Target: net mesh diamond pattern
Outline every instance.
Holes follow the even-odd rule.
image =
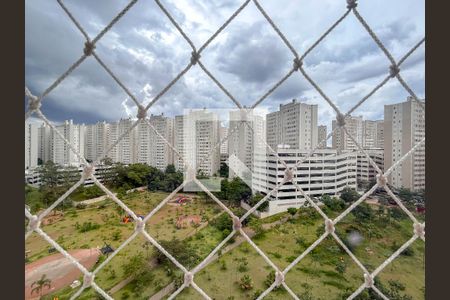
[[[401,75],[401,67],[411,54],[425,42],[424,37],[400,59],[396,61],[374,32],[358,10],[356,0],[348,0],[342,4],[344,12],[304,53],[300,55],[257,0],[243,2],[238,8],[204,44],[197,48],[172,15],[159,0],[154,1],[186,41],[192,49],[192,55],[185,68],[179,73],[144,107],[138,100],[104,62],[95,51],[96,45],[109,30],[135,5],[138,0],[132,0],[121,10],[99,34],[91,39],[84,29],[61,0],[57,0],[63,10],[85,38],[84,48],[81,57],[72,65],[44,91],[37,97],[25,86],[25,94],[28,99],[28,109],[25,115],[25,121],[33,114],[43,120],[70,148],[83,164],[85,169],[79,181],[49,207],[38,215],[34,215],[25,207],[25,216],[29,221],[25,239],[35,232],[43,238],[80,270],[84,275],[83,285],[70,299],[76,299],[86,288],[91,287],[106,299],[114,299],[95,283],[95,275],[117,255],[122,249],[139,235],[142,235],[184,273],[184,283],[170,295],[169,299],[173,299],[185,288],[191,286],[206,299],[212,298],[195,283],[195,274],[207,266],[213,257],[238,231],[244,238],[275,271],[275,281],[257,299],[262,299],[276,287],[283,286],[293,299],[299,299],[284,280],[286,274],[327,237],[331,235],[359,267],[364,283],[347,298],[352,300],[366,288],[373,289],[382,299],[389,299],[374,285],[374,278],[389,264],[417,239],[425,240],[425,223],[420,223],[393,192],[387,184],[387,176],[418,148],[424,145],[425,138],[416,143],[412,149],[387,170],[383,173],[373,160],[347,131],[345,123],[346,118],[389,81],[395,78],[413,99],[424,105],[406,82]],[[95,177],[95,166],[140,122],[146,122],[150,127],[174,152],[179,158],[184,159],[169,142],[152,126],[147,117],[147,111],[185,74],[195,65],[198,65],[239,109],[244,108],[227,89],[207,68],[201,61],[201,54],[220,33],[249,5],[254,5],[273,29],[292,54],[292,68],[277,82],[266,91],[248,110],[257,107],[285,81],[296,73],[305,78],[335,111],[339,126],[333,131],[313,150],[292,168],[288,167],[284,160],[278,156],[276,151],[266,144],[267,148],[288,170],[283,181],[279,184],[240,218],[236,215],[213,194],[194,176],[187,179],[142,219],[138,216]],[[49,94],[77,68],[81,65],[88,56],[92,56],[99,64],[125,92],[138,108],[137,121],[125,132],[99,157],[93,163],[88,163],[45,116],[41,110],[42,103]],[[88,270],[67,252],[40,227],[41,221],[88,177],[134,219],[136,224],[134,232],[104,261],[92,271]],[[332,100],[311,77],[303,65],[304,60],[345,18],[350,18],[352,14],[382,51],[391,64],[386,73],[386,77],[348,111],[344,113],[339,110]],[[188,183],[191,179],[220,206],[233,219],[233,231],[197,266],[189,270],[159,244],[145,229],[146,222]],[[342,128],[367,158],[378,174],[376,184],[343,212],[334,219],[330,219],[297,183],[293,181],[289,171],[294,169],[309,158],[319,147],[327,141],[338,128]],[[261,205],[286,182],[292,182],[313,208],[323,217],[325,232],[301,254],[284,269],[279,269],[242,229],[242,222]],[[374,192],[378,188],[383,188],[413,222],[412,237],[372,272],[369,272],[335,232],[335,225]],[[236,129],[228,131],[228,136],[215,145],[214,150],[221,145]],[[187,161],[184,161],[187,169],[195,172]]]

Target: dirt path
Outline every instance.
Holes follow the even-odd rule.
[[[43,290],[42,295],[46,295],[71,284],[74,280],[78,279],[80,275],[82,275],[81,271],[66,258],[61,253],[57,253],[46,257],[29,264],[25,265],[25,299],[39,299],[36,293],[31,294],[31,284],[37,280],[39,280],[44,273],[47,278],[51,280],[51,288],[44,287]],[[89,269],[95,265],[100,255],[100,251],[95,248],[90,249],[82,249],[67,251],[86,268]]]

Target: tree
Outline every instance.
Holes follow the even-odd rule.
[[[292,207],[291,207],[287,209],[287,211],[292,217],[296,214],[297,210],[296,208]]]
[[[343,200],[347,203],[351,203],[359,199],[360,195],[357,192],[357,191],[348,187],[345,187],[342,191],[340,197]]]
[[[361,224],[364,224],[373,220],[374,214],[374,213],[372,209],[369,205],[365,203],[361,203],[361,204],[354,208],[351,212],[355,217],[355,221]]]
[[[127,277],[132,276],[134,277],[141,272],[146,265],[146,261],[141,253],[135,255],[130,258],[129,259],[126,264],[122,265],[124,275]]]
[[[35,281],[31,284],[31,294],[35,293],[34,292],[38,293],[40,297],[42,297],[42,293],[44,288],[47,287],[49,290],[51,287],[51,280],[45,276],[47,275],[45,274],[43,274],[40,279],[39,279]]]
[[[200,262],[200,258],[197,253],[195,249],[189,244],[182,241],[178,239],[173,239],[169,241],[160,241],[161,246],[179,261],[183,265],[189,269],[193,267]],[[165,264],[169,262],[169,259],[162,253],[158,251],[156,255],[157,261],[161,264]]]
[[[252,207],[255,205],[265,197],[261,194],[259,193],[255,193],[250,199],[249,202]],[[261,212],[267,211],[267,209],[269,206],[269,200],[266,200],[256,209]]]
[[[227,164],[223,163],[220,166],[219,173],[220,177],[227,178],[228,178],[229,174],[229,168]]]

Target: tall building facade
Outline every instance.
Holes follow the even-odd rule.
[[[230,135],[228,141],[228,150],[230,158],[233,155],[252,172],[253,171],[254,157],[255,152],[263,152],[266,148],[264,143],[265,137],[265,123],[263,117],[255,114],[252,112],[246,113],[246,110],[233,110],[229,112],[230,117],[229,128]],[[230,163],[229,176],[231,178],[236,176],[235,171],[238,167]]]
[[[90,161],[94,161],[98,158],[103,157],[107,148],[108,144],[109,124],[103,121],[104,122],[98,122],[95,124],[85,125],[85,158]]]
[[[358,148],[354,141],[350,138],[350,134],[360,146],[363,146],[364,135],[363,126],[363,120],[362,116],[350,116],[345,119],[346,129],[348,131],[349,135],[345,132],[344,128],[337,128],[337,121],[335,120],[332,121],[332,129],[334,132],[332,138],[332,148],[339,150],[357,150]]]
[[[418,102],[409,96],[405,102],[389,105],[385,105],[384,110],[384,150],[385,168],[387,169],[401,159],[405,154],[425,137],[425,101]],[[419,147],[391,173],[388,179],[391,184],[398,188],[404,187],[415,191],[425,189],[425,146],[424,144]]]
[[[57,164],[64,166],[79,166],[82,162],[77,156],[70,148],[70,146],[56,133],[58,132],[51,130],[52,139],[52,161]],[[84,157],[84,141],[85,125],[83,124],[78,125],[73,123],[73,120],[67,120],[62,124],[55,127],[61,134],[80,155]]]
[[[174,155],[173,151],[167,143],[173,145],[174,141],[173,132],[174,126],[174,122],[172,118],[166,117],[162,114],[160,115],[151,115],[149,121],[150,125],[146,122],[141,121],[137,127],[137,162],[144,163],[155,167],[161,170],[165,170],[166,166],[174,163]]]
[[[36,167],[38,163],[39,146],[38,141],[38,125],[33,123],[26,123],[25,126],[25,169],[31,169]]]
[[[134,121],[129,118],[127,119],[122,119],[117,122],[109,124],[108,137],[108,141],[107,143],[109,148],[116,142],[121,135],[125,134],[121,140],[112,149],[108,154],[107,157],[111,158],[115,162],[119,162],[125,164],[131,164],[136,162],[137,152],[137,132],[136,127],[129,131],[132,126]],[[129,132],[126,134],[124,133]]]
[[[47,123],[42,123],[42,124],[38,129],[38,158],[44,163],[50,160],[52,160],[53,156],[53,149],[52,145],[53,143],[52,138],[53,136],[51,127],[46,124]]]
[[[363,145],[362,143],[363,148],[384,148],[383,131],[384,124],[383,120],[376,120],[378,121],[370,120],[364,120],[363,123]]]
[[[278,145],[288,145],[293,149],[312,149],[317,146],[318,134],[318,106],[297,102],[295,98],[289,104],[280,104],[280,110],[266,115],[266,138],[268,145],[274,149],[277,149]]]
[[[321,143],[322,141],[326,140],[327,136],[327,126],[325,125],[319,125],[318,128],[318,133],[317,144]],[[327,146],[327,141],[326,141],[321,144],[320,148],[326,148]]]
[[[220,124],[218,115],[204,109],[191,111],[185,115],[175,117],[174,132],[174,144],[177,151],[187,162],[206,176],[211,176],[218,173],[220,166],[220,146],[216,147],[220,141],[219,130]],[[182,159],[178,158],[175,161],[175,165],[178,170],[184,170],[185,166]]]

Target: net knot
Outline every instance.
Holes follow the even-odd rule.
[[[377,174],[376,177],[377,183],[379,187],[383,187],[386,186],[387,182],[387,179],[385,175],[381,174]]]
[[[390,72],[390,77],[393,78],[400,72],[400,70],[398,66],[394,64],[395,65],[391,65],[389,68]]]
[[[325,228],[326,232],[330,234],[333,233],[334,233],[335,229],[334,225],[332,221],[333,220],[328,219],[326,220],[325,221]]]
[[[85,287],[86,288],[91,286],[94,280],[95,275],[92,273],[88,273],[84,275],[83,282],[83,287]]]
[[[342,113],[338,113],[336,117],[337,125],[340,127],[344,127],[345,125],[345,117]]]
[[[233,230],[238,231],[242,228],[242,224],[240,220],[237,216],[234,216],[233,219]]]
[[[137,217],[139,218],[134,222],[136,222],[135,231],[138,232],[143,232],[145,227],[145,223],[141,217]]]
[[[30,94],[28,96],[29,101],[28,104],[29,110],[35,111],[41,107],[41,103],[40,99],[37,96]]]
[[[39,220],[38,216],[34,215],[29,219],[29,225],[28,225],[30,229],[34,231],[38,228],[40,224],[40,220]]]
[[[138,106],[137,118],[140,119],[145,119],[147,115],[147,111],[146,111],[145,107],[144,107],[141,105]]]
[[[201,56],[198,52],[194,51],[192,51],[191,56],[191,61],[192,65],[195,65],[197,63]]]
[[[275,283],[277,287],[281,285],[284,282],[285,278],[284,274],[282,272],[278,271],[276,271],[275,276]]]
[[[303,61],[296,57],[293,61],[293,67],[294,71],[298,71],[302,66],[303,65]]]
[[[347,0],[347,8],[349,9],[353,9],[357,7],[357,0]]]
[[[95,48],[96,47],[95,44],[89,41],[86,41],[84,45],[85,46],[83,50],[83,51],[86,56],[90,56],[93,52],[93,51]]]
[[[414,226],[414,234],[415,234],[421,238],[423,239],[425,236],[425,224],[415,223]]]
[[[288,182],[292,181],[293,177],[294,177],[293,170],[291,169],[286,169],[285,172],[284,178],[284,182]]]
[[[85,166],[83,170],[83,179],[87,179],[91,177],[94,171],[94,166],[90,164],[89,164]]]
[[[194,275],[190,272],[186,272],[184,275],[184,284],[186,287],[190,286],[193,281],[193,279]]]
[[[373,281],[373,277],[369,274],[365,273],[367,274],[364,274],[364,276],[365,284],[366,288],[372,288],[374,283]]]

